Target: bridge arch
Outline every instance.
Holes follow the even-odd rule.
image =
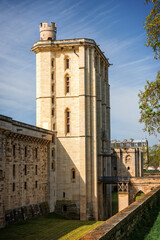
[[[146,194],[141,190],[140,190],[135,194],[134,199],[134,201],[136,201],[140,198]]]

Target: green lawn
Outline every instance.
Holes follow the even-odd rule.
[[[96,227],[100,224],[104,222],[100,221],[87,221],[71,220],[67,220],[60,217],[54,214],[48,214],[50,215],[37,217],[30,220],[15,224],[7,226],[5,229],[0,230],[0,240],[58,240],[56,239],[63,240],[75,240],[81,237],[91,230]]]
[[[160,204],[156,207],[149,212],[145,214],[141,222],[136,226],[134,231],[131,234],[127,240],[160,240]],[[159,202],[160,203],[160,200]]]
[[[145,195],[143,192],[139,192],[141,193],[138,193],[135,200],[137,201],[139,199]]]
[[[147,173],[153,174],[154,173],[159,173],[160,175],[160,171],[158,170],[144,170],[144,174]]]

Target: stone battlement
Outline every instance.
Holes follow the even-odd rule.
[[[56,40],[56,36],[57,26],[54,22],[51,22],[49,26],[48,22],[43,22],[41,23],[40,24],[40,40]]]

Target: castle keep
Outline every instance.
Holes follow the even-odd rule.
[[[142,146],[136,141],[112,141],[112,170],[111,166],[110,129],[110,94],[108,78],[108,69],[110,65],[107,59],[94,40],[84,38],[61,40],[56,40],[57,27],[55,23],[42,22],[40,26],[40,41],[35,43],[31,50],[36,54],[36,113],[37,127],[16,121],[11,118],[0,115],[0,227],[13,222],[30,218],[34,216],[50,212],[55,212],[70,219],[91,220],[105,220],[112,215],[112,183],[118,187],[119,210],[123,209],[134,200],[141,183],[131,177],[141,177],[143,173],[143,152],[147,156],[148,142],[141,142]],[[140,190],[149,191],[144,184]]]
[[[48,25],[47,21],[40,24],[40,41],[36,42],[31,50],[36,53],[36,111],[37,127],[31,125],[16,121],[6,116],[0,115],[0,227],[13,222],[30,218],[33,216],[43,214],[50,211],[58,213],[68,218],[84,220],[104,220],[111,216],[112,212],[111,195],[111,184],[105,184],[98,179],[111,175],[110,129],[110,111],[108,73],[109,62],[93,39],[78,39],[56,40],[56,32],[57,28],[55,22]]]
[[[108,72],[109,62],[94,40],[85,38],[62,40],[56,40],[56,24],[52,22],[49,26],[47,22],[40,23],[40,40],[34,44],[32,51],[36,53],[36,94],[37,126],[51,130],[57,130],[57,140],[56,147],[51,150],[57,153],[57,160],[55,164],[56,192],[56,205],[53,204],[53,210],[64,215],[82,220],[89,219],[105,219],[111,216],[111,186],[98,182],[99,177],[111,175],[110,138],[110,110],[109,93]]]

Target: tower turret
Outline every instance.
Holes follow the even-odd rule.
[[[42,22],[44,23],[40,23],[40,40],[56,40],[56,36],[57,26],[54,22],[51,22],[49,26],[48,22]]]

